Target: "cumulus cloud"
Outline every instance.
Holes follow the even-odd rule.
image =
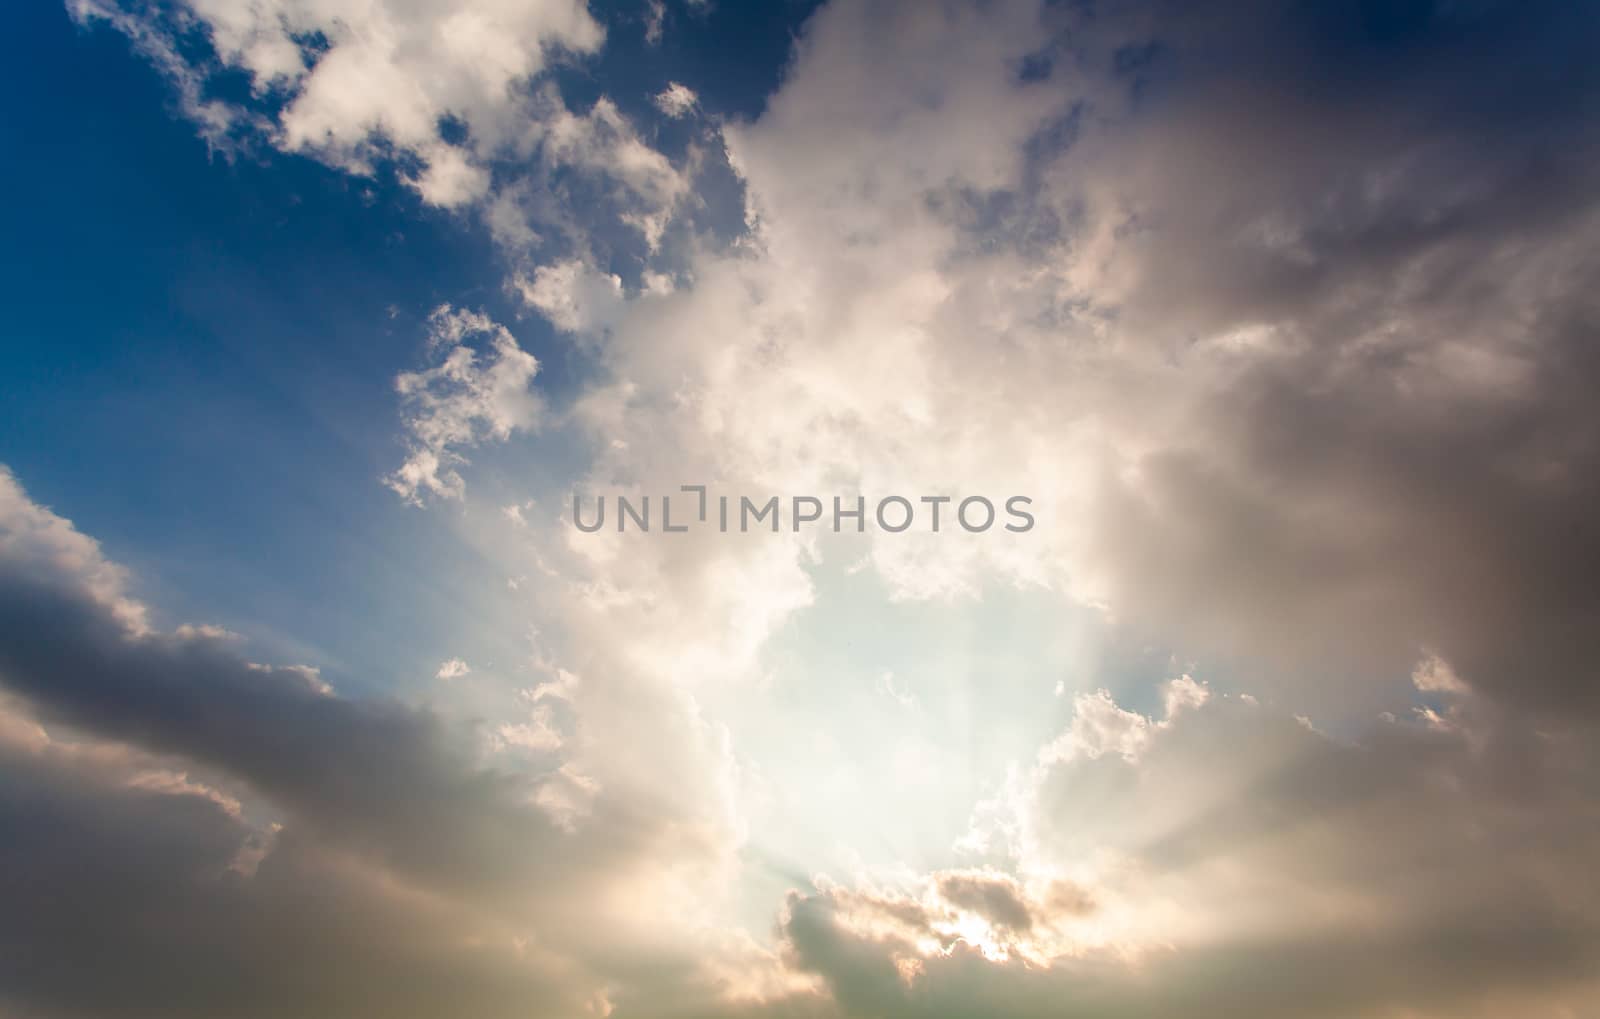
[[[552,80],[555,69],[597,57],[606,34],[583,0],[429,0],[423,3],[279,0],[245,5],[229,0],[187,0],[167,6],[128,0],[69,0],[67,10],[82,26],[108,25],[125,35],[173,84],[180,108],[214,150],[230,155],[263,147],[312,158],[357,175],[390,174],[435,207],[474,212],[513,258],[578,257],[602,263],[614,254],[652,259],[675,217],[694,208],[688,186],[703,153],[696,145],[676,165],[649,143],[612,98],[601,94],[581,109],[570,107]],[[236,85],[240,74],[250,86],[246,95]]]
[[[1044,523],[1029,544],[868,538],[866,560],[901,598],[961,597],[995,581],[1058,587],[1188,654],[1242,667],[1272,691],[1265,699],[1223,698],[1187,676],[1167,686],[1156,718],[1097,693],[1075,699],[1072,722],[998,804],[1007,821],[969,843],[1000,848],[1021,888],[1066,868],[1093,906],[1041,940],[1014,938],[978,909],[944,900],[937,872],[869,909],[835,886],[792,897],[783,926],[793,966],[821,978],[843,1014],[1055,1014],[1075,1000],[1084,1014],[1445,1015],[1585,1008],[1595,931],[1552,890],[1585,884],[1580,860],[1595,844],[1585,728],[1528,717],[1590,710],[1595,606],[1583,576],[1595,418],[1578,392],[1593,366],[1581,352],[1593,223],[1590,126],[1550,85],[1591,93],[1589,66],[1560,37],[1594,38],[1589,18],[1509,5],[1446,13],[1429,42],[1359,14],[1114,4],[1087,20],[1070,8],[1019,3],[984,7],[835,4],[809,23],[786,82],[760,119],[724,131],[746,191],[749,238],[735,253],[701,253],[687,288],[630,296],[603,349],[612,375],[575,412],[603,449],[587,484],[660,491],[685,477],[715,479],[731,490],[936,490],[950,483],[1035,493]],[[727,617],[703,596],[693,626],[670,628],[651,610],[693,593],[711,576],[767,577],[837,551],[824,543],[712,549],[628,546],[629,580],[606,587],[615,543],[585,546],[604,605],[639,619],[620,640],[676,648]],[[1418,695],[1470,698],[1343,743],[1326,734],[1367,726],[1377,704]],[[1479,91],[1486,60],[1519,80],[1516,117]],[[972,935],[942,940],[924,918],[931,895]],[[758,643],[811,596],[806,593],[753,622]],[[1375,53],[1362,76],[1345,70],[1355,51]],[[1283,982],[1248,977],[1262,958]],[[1553,817],[1562,833],[1549,845],[1537,833]]]
[[[442,306],[429,316],[428,353],[434,366],[398,375],[394,384],[403,401],[409,450],[404,464],[385,479],[385,484],[409,503],[422,505],[424,495],[461,499],[466,485],[455,467],[467,461],[460,451],[485,441],[503,441],[517,431],[536,428],[542,403],[528,388],[539,368],[537,359],[522,349],[508,330],[479,313]]]
[[[320,5],[288,0],[243,5],[221,0],[194,0],[165,15],[153,8],[92,0],[75,0],[68,7],[80,22],[105,20],[140,42],[183,89],[185,110],[215,135],[224,134],[245,108],[203,98],[211,77],[222,68],[244,71],[257,98],[272,99],[275,110],[263,125],[273,144],[291,152],[307,152],[345,169],[364,174],[391,149],[415,158],[422,168],[411,180],[426,201],[452,208],[484,196],[490,179],[482,161],[511,138],[520,125],[518,88],[544,70],[553,55],[592,53],[603,44],[604,32],[580,0],[522,0],[507,3],[469,4],[448,0],[419,4],[338,2]],[[215,64],[179,56],[183,35],[197,28],[206,33]],[[465,127],[466,141],[450,142],[441,126],[453,118]]]
[[[593,333],[602,331],[614,324],[623,308],[621,280],[614,274],[597,272],[577,259],[539,267],[530,278],[517,279],[516,286],[525,302],[536,309],[558,329],[571,333]]]
[[[643,461],[756,489],[942,490],[950,485],[1033,494],[1042,522],[1028,541],[955,543],[910,535],[872,541],[870,563],[905,598],[970,594],[995,577],[1060,588],[1199,657],[1266,663],[1320,711],[1400,697],[1415,662],[1437,654],[1463,683],[1544,710],[1594,710],[1594,603],[1583,568],[1598,537],[1589,522],[1597,420],[1586,397],[1595,209],[1592,124],[1567,97],[1593,92],[1592,67],[1567,40],[1594,35],[1589,16],[1515,4],[1449,11],[1402,31],[1351,13],[1289,12],[1268,3],[1201,12],[1162,4],[1117,4],[1089,19],[1069,8],[1016,3],[985,8],[838,4],[809,23],[788,77],[762,117],[723,132],[747,192],[748,244],[696,259],[691,291],[632,296],[605,351],[615,376],[579,409],[609,453],[592,479],[635,477]],[[1505,101],[1483,92],[1486,62],[1506,70]],[[1353,71],[1343,56],[1370,44],[1372,64]]]

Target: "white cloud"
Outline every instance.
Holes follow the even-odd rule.
[[[689,192],[689,176],[644,140],[611,99],[601,96],[584,114],[570,111],[553,88],[545,87],[535,94],[533,101],[539,115],[536,123],[530,125],[521,144],[523,152],[536,156],[542,165],[579,169],[610,185],[610,199],[620,220],[636,228],[653,251],[669,218]]]
[[[573,333],[599,333],[611,327],[618,321],[625,306],[620,279],[616,275],[595,271],[581,261],[571,260],[539,267],[530,278],[517,278],[515,285],[526,303],[536,309],[558,329]]]
[[[1464,694],[1468,689],[1447,662],[1434,655],[1430,655],[1417,664],[1411,675],[1413,684],[1419,691],[1437,693]]]
[[[165,8],[127,0],[71,0],[67,8],[80,23],[105,22],[121,32],[168,77],[178,94],[180,107],[213,148],[230,153],[259,144],[310,157],[360,176],[391,170],[431,205],[480,213],[497,241],[520,258],[534,251],[582,257],[620,246],[630,254],[635,242],[652,255],[685,200],[698,149],[691,149],[681,169],[646,142],[609,97],[600,96],[584,112],[570,110],[547,74],[556,64],[592,57],[604,44],[604,31],[581,0],[271,0],[243,5],[233,0],[185,0]],[[242,71],[251,85],[251,96],[220,100],[220,77]],[[632,230],[638,241],[625,242],[614,226]]]
[[[1167,719],[1170,720],[1180,712],[1201,707],[1210,699],[1210,691],[1202,684],[1195,681],[1191,676],[1185,674],[1166,683],[1164,694],[1164,707]]]
[[[466,675],[471,672],[470,666],[463,660],[459,658],[451,658],[441,664],[436,673],[437,679],[446,681],[456,679]]]
[[[0,465],[0,559],[12,571],[43,577],[64,573],[75,576],[92,598],[132,633],[147,633],[150,627],[146,606],[129,594],[127,570],[104,557],[98,542],[74,528],[69,521],[32,501],[8,467]],[[189,630],[196,635],[212,636],[212,630],[202,627]]]
[[[1045,752],[1048,758],[1067,760],[1080,756],[1094,759],[1106,754],[1114,754],[1129,760],[1136,760],[1151,735],[1151,722],[1143,716],[1119,707],[1106,690],[1101,689],[1092,694],[1081,694],[1074,700],[1074,717],[1070,728]]]
[[[535,751],[545,751],[557,749],[562,745],[562,739],[559,733],[550,727],[545,720],[536,718],[532,723],[504,723],[496,730],[498,746],[502,748],[509,747]]]
[[[647,44],[653,46],[657,45],[662,41],[666,11],[664,0],[648,0],[645,18],[645,40]]]
[[[538,426],[542,402],[528,388],[538,370],[538,361],[519,346],[508,331],[481,314],[442,306],[429,317],[428,351],[434,367],[399,374],[394,382],[403,402],[409,452],[403,465],[384,480],[387,485],[408,502],[421,506],[424,494],[460,500],[466,484],[455,467],[468,462],[460,451],[486,441],[503,441],[518,431],[530,430]]]
[[[678,82],[670,82],[668,86],[654,96],[654,104],[667,116],[673,118],[682,118],[694,111],[698,105],[698,96],[692,89]]]
[[[194,65],[180,49],[177,26],[152,14],[149,9],[129,10],[115,2],[100,0],[67,0],[66,9],[80,25],[102,20],[129,38],[135,50],[157,67],[177,92],[179,109],[193,124],[212,152],[232,152],[235,131],[243,130],[263,132],[269,128],[264,118],[207,95],[208,68]]]
[[[1541,307],[1539,273],[1553,273],[1563,293],[1580,293],[1593,216],[1540,220],[1542,268],[1476,276],[1477,322],[1444,297],[1453,266],[1488,266],[1502,246],[1529,243],[1491,230],[1517,194],[1513,171],[1490,145],[1484,190],[1453,192],[1449,231],[1416,226],[1400,248],[1341,249],[1339,223],[1320,193],[1389,169],[1388,184],[1348,194],[1352,222],[1425,223],[1439,195],[1379,112],[1346,124],[1326,110],[1269,109],[1274,124],[1315,133],[1339,166],[1285,162],[1209,79],[1190,120],[1136,110],[1126,81],[1101,69],[1154,28],[1130,15],[1079,25],[1069,10],[1017,2],[990,8],[836,5],[808,24],[787,78],[760,118],[723,129],[730,159],[745,183],[750,236],[733,251],[698,251],[679,289],[625,295],[630,311],[605,315],[608,379],[579,402],[576,420],[607,450],[588,480],[710,476],[732,489],[1026,492],[1041,522],[1025,539],[954,541],[931,535],[871,536],[868,560],[899,598],[969,597],[991,583],[1050,587],[1163,632],[1193,655],[1246,654],[1272,662],[1316,716],[1391,706],[1421,647],[1437,648],[1462,684],[1499,681],[1506,696],[1555,697],[1592,648],[1557,567],[1524,585],[1508,527],[1549,514],[1580,527],[1580,499],[1502,466],[1520,458],[1518,415],[1547,413],[1527,380],[1577,371],[1578,347]],[[1572,392],[1539,455],[1570,473],[1590,454],[1587,404]],[[1045,38],[1075,34],[1074,58],[1053,59],[1048,79],[1019,83],[1016,72]],[[1251,51],[1238,66],[1269,96],[1295,67]],[[1228,14],[1184,22],[1199,49],[1227,33]],[[542,303],[572,325],[582,304],[554,285]],[[1553,531],[1532,529],[1543,563],[1564,561]],[[1422,484],[1421,462],[1445,472],[1450,499]],[[1192,201],[1197,172],[1214,186],[1215,202]],[[1465,452],[1481,440],[1505,444],[1488,460]],[[1552,323],[1541,340],[1519,339],[1533,321]],[[1514,648],[1532,649],[1543,665],[1521,668]],[[1389,358],[1406,367],[1392,384],[1380,381]],[[1503,514],[1472,494],[1504,492]],[[1462,143],[1441,126],[1440,149]]]
[[[425,168],[422,173],[408,181],[428,203],[449,208],[467,205],[485,197],[489,193],[490,177],[488,171],[471,163],[459,149],[444,145],[430,146],[424,158]]]
[[[272,143],[290,152],[306,152],[355,172],[366,173],[386,145],[417,157],[424,169],[412,182],[427,201],[453,207],[482,197],[488,181],[481,161],[514,138],[527,118],[520,91],[560,53],[587,54],[599,50],[605,34],[581,0],[498,0],[488,3],[435,0],[419,3],[353,0],[273,0],[245,5],[225,0],[190,0],[181,11],[208,30],[221,64],[247,73],[255,94],[286,96],[268,128]],[[240,112],[219,102],[199,100],[209,73],[205,65],[178,57],[175,39],[184,23],[168,24],[142,8],[127,9],[95,0],[78,0],[71,9],[80,22],[102,17],[142,43],[191,97],[184,106],[200,122],[222,130]],[[439,125],[449,117],[464,123],[468,137],[462,145],[445,141]]]

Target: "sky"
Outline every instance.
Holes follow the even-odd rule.
[[[11,9],[0,68],[0,294],[7,309],[0,408],[0,1015],[25,1019],[148,1017],[898,1018],[1579,1019],[1600,1014],[1600,517],[1600,298],[1600,10],[1585,4],[1467,0],[1168,2],[595,0],[45,0]],[[741,499],[779,513],[740,528]]]

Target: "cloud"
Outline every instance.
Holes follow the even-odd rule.
[[[7,832],[8,864],[0,881],[0,1002],[23,1015],[173,1015],[523,1015],[532,1000],[574,1014],[596,999],[613,975],[667,960],[694,979],[693,935],[679,928],[668,946],[654,922],[639,922],[703,876],[721,852],[713,833],[660,797],[635,791],[619,768],[498,771],[481,765],[472,730],[432,712],[386,700],[346,700],[299,669],[255,665],[240,656],[238,641],[198,628],[157,631],[127,589],[128,577],[67,521],[30,500],[9,473],[0,473],[0,680],[10,697],[0,705],[0,831]],[[655,725],[670,729],[675,716],[643,697]],[[603,730],[585,735],[603,758],[608,747]]]
[[[1384,725],[1359,744],[1341,743],[1243,701],[1214,699],[1163,720],[1143,719],[1149,738],[1138,757],[1043,754],[1016,799],[1019,839],[1008,868],[936,872],[907,890],[827,884],[790,896],[782,929],[793,964],[822,978],[843,1015],[1198,1016],[1559,1015],[1595,1002],[1591,963],[1600,941],[1585,858],[1600,834],[1588,727],[1540,736],[1476,702],[1462,703],[1478,738],[1416,726]],[[1092,697],[1079,704],[1078,716],[1100,710]]]
[[[541,116],[524,141],[524,152],[535,156],[546,170],[561,168],[579,171],[592,182],[582,193],[590,207],[588,217],[603,219],[609,215],[638,233],[653,253],[680,201],[687,197],[689,176],[643,139],[614,101],[602,95],[583,113],[570,112],[553,88],[544,87],[534,97]],[[586,227],[574,226],[576,233],[587,234]]]
[[[67,10],[80,25],[110,25],[169,78],[180,108],[214,150],[229,155],[266,148],[312,158],[358,176],[393,175],[431,205],[476,214],[512,259],[578,258],[603,265],[615,257],[653,259],[674,219],[700,206],[689,198],[689,183],[705,155],[697,143],[676,164],[648,143],[611,97],[599,94],[582,111],[569,107],[552,77],[558,68],[594,59],[604,47],[605,31],[582,0],[428,0],[422,3],[279,0],[243,5],[227,0],[186,0],[166,7],[129,0],[69,0]]]
[[[426,200],[450,208],[483,197],[490,181],[483,162],[511,140],[522,124],[520,89],[563,53],[586,54],[599,50],[605,34],[580,0],[528,0],[514,3],[469,4],[446,0],[419,4],[335,2],[316,5],[290,0],[244,5],[217,0],[192,0],[165,17],[153,9],[98,0],[76,0],[68,7],[81,23],[104,19],[139,42],[183,89],[185,110],[214,135],[225,134],[245,108],[199,98],[222,68],[244,72],[256,99],[270,101],[271,114],[252,117],[275,146],[291,152],[305,152],[353,172],[370,173],[374,162],[397,152],[417,160],[422,170],[410,180]],[[203,30],[214,52],[214,64],[180,56],[180,43],[195,27]],[[442,125],[453,118],[465,128],[465,141],[448,141]]]
[[[539,267],[530,279],[518,279],[516,286],[525,302],[537,310],[558,329],[571,333],[592,333],[604,331],[616,321],[623,307],[621,279],[613,274],[597,272],[580,261],[570,260]]]
[[[672,82],[653,97],[656,106],[667,116],[674,119],[685,117],[698,106],[698,97],[693,90],[677,82]]]
[[[591,479],[637,477],[638,467],[761,490],[980,490],[1030,493],[1042,523],[1026,540],[954,543],[930,536],[873,537],[868,560],[901,598],[966,596],[995,581],[1060,588],[1194,657],[1275,674],[1313,709],[1363,712],[1410,695],[1405,677],[1427,653],[1448,661],[1462,683],[1542,711],[1595,710],[1593,605],[1579,564],[1599,538],[1587,512],[1600,424],[1585,394],[1596,367],[1580,338],[1596,316],[1589,288],[1596,217],[1593,127],[1565,97],[1593,92],[1593,73],[1569,40],[1594,36],[1589,15],[1499,3],[1438,14],[1413,36],[1389,37],[1354,13],[1283,12],[1264,4],[1202,12],[1161,4],[1115,4],[1091,19],[1067,7],[1017,2],[985,8],[833,4],[809,21],[787,78],[760,118],[723,129],[730,160],[745,186],[749,235],[734,252],[701,252],[680,291],[629,295],[604,351],[612,376],[579,405],[579,418],[608,450]],[[1482,91],[1486,60],[1509,76],[1501,101]],[[1374,62],[1357,73],[1345,57],[1370,43]]]
[[[1402,677],[1429,648],[1450,662],[1464,682],[1546,710],[1593,710],[1593,650],[1578,619],[1588,613],[1567,557],[1596,540],[1579,521],[1597,422],[1557,378],[1587,377],[1594,365],[1574,347],[1574,327],[1594,312],[1578,281],[1589,271],[1595,196],[1583,173],[1592,134],[1517,57],[1504,64],[1525,117],[1486,104],[1474,81],[1490,37],[1516,38],[1520,47],[1593,26],[1543,10],[1496,5],[1438,16],[1426,43],[1395,40],[1366,74],[1353,74],[1336,58],[1340,39],[1374,30],[1336,15],[1327,24],[1287,18],[1276,46],[1239,51],[1225,75],[1183,70],[1230,30],[1228,17],[1176,18],[1151,32],[1162,51],[1145,73],[1182,77],[1184,93],[1164,110],[1120,117],[1114,132],[1084,132],[1050,179],[1051,208],[1082,223],[1069,283],[1114,319],[1124,363],[1170,355],[1182,373],[1142,372],[1138,385],[1164,407],[1157,422],[1123,420],[1138,457],[1109,476],[1092,510],[1106,601],[1129,606],[1214,653],[1265,655],[1309,674],[1320,659],[1352,672]],[[1592,88],[1592,75],[1560,46],[1549,51],[1553,76],[1578,93]]]
[[[404,403],[409,452],[403,465],[385,479],[385,484],[408,502],[421,506],[424,494],[456,499],[462,498],[466,483],[454,467],[467,462],[459,450],[487,441],[505,441],[516,431],[536,428],[542,403],[528,388],[538,369],[538,361],[520,347],[508,331],[481,314],[442,306],[435,310],[429,317],[428,351],[434,367],[399,374],[394,383]]]
[[[531,722],[503,724],[496,729],[496,743],[500,748],[513,747],[535,751],[559,749],[563,742],[561,735],[552,726],[548,709],[535,708]]]
[[[647,45],[654,46],[659,44],[663,36],[666,11],[664,0],[649,0],[645,17],[645,30],[644,35]]]
[[[1024,932],[1033,926],[1034,917],[1015,879],[1006,875],[954,872],[939,874],[936,883],[939,895],[952,906],[970,911],[996,927]]]
[[[538,957],[519,957],[500,924],[427,895],[321,842],[240,817],[214,798],[179,787],[132,782],[114,761],[81,761],[83,750],[105,745],[50,741],[31,750],[0,743],[0,828],[6,832],[9,864],[0,880],[0,897],[8,905],[0,925],[5,1009],[23,1015],[234,1015],[245,1017],[291,1014],[424,1016],[461,1008],[486,1016],[521,1014],[529,997],[560,1003],[566,995],[551,965]],[[495,934],[475,948],[467,940],[480,934]]]
[[[184,29],[183,18],[164,17],[150,9],[134,10],[93,0],[71,0],[64,6],[78,24],[105,22],[128,38],[135,51],[148,60],[164,75],[176,92],[178,109],[193,124],[212,152],[232,153],[238,132],[264,132],[269,129],[262,118],[208,95],[208,79],[216,68],[205,62],[192,62],[183,51],[180,38]]]
[[[437,671],[436,678],[442,680],[452,680],[466,675],[472,671],[469,665],[463,660],[459,658],[452,658],[442,663]]]
[[[598,452],[579,480],[592,490],[664,492],[698,479],[735,491],[1025,491],[1041,523],[1027,539],[914,536],[635,543],[528,525],[494,557],[529,556],[530,601],[559,637],[560,686],[487,741],[530,774],[489,771],[436,714],[340,697],[294,670],[252,668],[214,634],[155,631],[117,569],[67,523],[5,486],[0,675],[29,705],[20,745],[62,726],[177,761],[168,770],[286,819],[280,832],[187,785],[19,773],[15,827],[40,832],[26,863],[60,896],[82,869],[110,904],[142,887],[180,887],[217,973],[242,945],[297,954],[308,889],[345,908],[335,933],[371,956],[303,939],[349,972],[266,989],[275,1012],[506,1012],[531,1000],[618,1015],[1557,1016],[1595,1009],[1596,698],[1594,357],[1596,228],[1593,15],[1569,6],[1488,3],[1381,13],[1371,6],[950,4],[834,3],[807,23],[784,81],[759,117],[717,129],[743,190],[746,233],[730,246],[698,238],[664,286],[624,284],[606,249],[630,243],[656,268],[698,178],[651,146],[610,98],[573,111],[547,81],[489,95],[545,60],[542,29],[501,41],[494,16],[459,29],[484,71],[452,57],[448,15],[418,15],[438,54],[347,42],[327,75],[247,14],[209,15],[222,60],[283,84],[300,113],[271,120],[279,143],[364,173],[380,124],[417,163],[408,178],[433,202],[479,202],[526,303],[595,354],[597,380],[574,399],[570,420]],[[818,599],[817,564],[858,564],[896,600],[960,602],[998,588],[1061,591],[1150,642],[1237,674],[1244,696],[1183,676],[1135,701],[1088,681],[1063,726],[976,809],[969,858],[930,863],[890,881],[811,879],[794,863],[773,950],[743,941],[725,922],[753,785],[713,704],[726,689],[760,684],[770,639]],[[487,318],[445,308],[434,316],[430,366],[401,376],[408,458],[388,482],[404,499],[464,498],[461,451],[536,426],[535,360]],[[47,932],[10,909],[10,941],[53,961],[133,942],[144,951],[93,989],[37,966],[5,986],[25,1005],[103,1014],[130,1000],[215,1015],[226,990],[175,982],[186,943],[139,938],[137,900],[96,940],[69,916]],[[185,107],[232,132],[237,109],[204,109],[195,71],[145,20],[121,25],[176,77]],[[253,886],[225,913],[197,878],[259,855]],[[123,844],[150,870],[96,868],[60,848]],[[513,975],[469,952],[488,932],[539,963]],[[404,83],[420,62],[436,77],[341,110],[351,80]],[[415,957],[425,994],[369,978]],[[461,118],[469,142],[447,142],[427,114]]]

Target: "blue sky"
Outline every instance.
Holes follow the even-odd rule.
[[[28,6],[30,44],[7,63],[7,147],[37,157],[7,162],[7,183],[31,199],[8,206],[7,298],[21,312],[7,332],[13,407],[4,427],[8,460],[22,476],[39,477],[41,500],[74,504],[118,557],[157,568],[140,571],[177,616],[204,613],[302,641],[334,662],[405,641],[449,604],[415,581],[432,541],[374,482],[393,451],[393,435],[372,423],[394,416],[390,375],[416,348],[417,320],[448,291],[498,299],[481,281],[492,256],[484,241],[380,180],[354,181],[307,160],[215,157],[173,113],[166,85],[113,32],[78,28],[58,8]],[[308,592],[369,611],[385,635],[353,634],[332,623]],[[136,431],[116,425],[131,414],[144,423]],[[529,344],[549,339],[528,328]]]
[[[407,677],[462,625],[463,602],[449,590],[474,574],[461,549],[375,484],[396,456],[392,376],[415,359],[425,315],[443,301],[468,303],[512,323],[521,344],[541,359],[541,386],[559,401],[586,369],[583,357],[556,343],[544,321],[517,310],[497,282],[501,265],[485,234],[464,217],[428,208],[388,173],[356,179],[311,160],[268,153],[216,154],[176,115],[169,86],[108,27],[75,25],[62,7],[27,5],[4,74],[6,148],[29,156],[6,162],[6,187],[28,198],[6,206],[5,297],[18,313],[6,331],[9,412],[0,435],[7,461],[45,503],[68,505],[177,619],[206,617],[317,663],[357,686],[381,684],[370,672]],[[796,4],[685,15],[697,29],[648,48],[635,12],[595,10],[615,31],[603,60],[562,76],[574,102],[592,101],[605,80],[636,116],[660,120],[647,96],[670,80],[686,80],[729,115],[753,116],[776,81],[806,7]],[[326,611],[341,604],[370,623],[354,631]],[[555,479],[574,468],[558,461],[539,468]]]
[[[1600,1008],[1595,585],[1600,224],[1594,10],[1559,3],[775,2],[716,0],[68,0],[12,10],[0,82],[0,298],[0,860],[0,1013],[33,1016],[593,1017],[1218,1016],[1270,1019],[1568,1019]],[[660,528],[664,499],[681,520],[685,484],[780,505],[777,529]],[[1029,529],[962,527],[962,499],[1029,499]],[[860,531],[797,519],[795,496],[868,506]],[[620,497],[652,504],[656,528],[618,530]],[[610,503],[599,533],[572,526],[576,496]],[[885,497],[914,508],[904,533],[873,521]]]

